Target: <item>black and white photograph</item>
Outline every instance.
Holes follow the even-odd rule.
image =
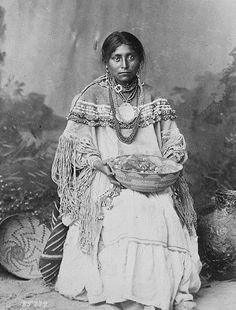
[[[236,310],[236,20],[236,0],[0,0],[0,310]]]

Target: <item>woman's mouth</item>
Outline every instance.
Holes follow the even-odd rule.
[[[129,72],[120,72],[119,75],[129,75],[131,73]]]

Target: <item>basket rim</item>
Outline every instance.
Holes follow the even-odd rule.
[[[9,215],[3,218],[0,222],[0,227],[1,229],[1,225],[13,218],[17,218],[18,216],[24,218],[30,217],[32,221],[36,220],[40,221],[39,220],[36,216],[30,216],[25,214],[19,213],[16,213]]]

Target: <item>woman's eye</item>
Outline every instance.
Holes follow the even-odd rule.
[[[134,60],[135,60],[135,59],[134,55],[129,55],[129,60],[132,60],[130,61]]]
[[[113,58],[114,61],[119,62],[120,61],[120,57],[116,56]]]

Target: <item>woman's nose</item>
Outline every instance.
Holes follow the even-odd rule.
[[[128,62],[126,58],[124,56],[122,59],[122,68],[127,68],[128,66]]]

